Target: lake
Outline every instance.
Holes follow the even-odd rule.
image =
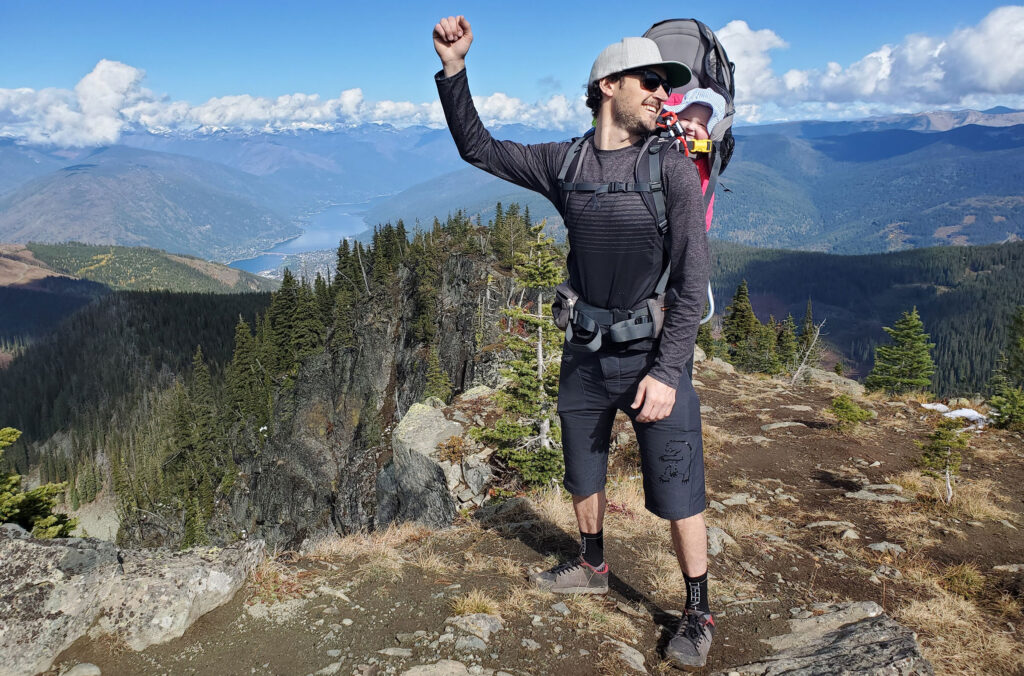
[[[301,235],[277,244],[272,248],[255,257],[231,262],[229,266],[252,273],[276,268],[283,256],[311,251],[336,249],[342,238],[355,236],[369,229],[361,217],[350,212],[366,206],[365,204],[345,204],[330,207],[312,217],[307,227]]]

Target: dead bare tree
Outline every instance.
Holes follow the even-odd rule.
[[[815,326],[815,333],[813,338],[804,352],[800,364],[794,373],[791,381],[791,385],[795,385],[798,381],[800,375],[803,370],[810,355],[814,353],[815,348],[819,340],[822,328],[826,322],[822,319],[821,323]]]

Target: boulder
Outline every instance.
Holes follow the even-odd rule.
[[[834,386],[837,391],[850,395],[861,396],[865,395],[865,388],[861,383],[839,375],[831,371],[815,368],[808,367],[801,371],[802,375],[809,382]]]
[[[901,676],[932,675],[934,671],[917,644],[915,634],[886,615],[873,601],[833,605],[816,604],[810,617],[789,620],[791,633],[766,640],[776,653],[758,662],[732,667],[720,674],[757,675],[806,674],[832,673],[897,674]]]
[[[437,446],[454,436],[461,436],[464,428],[458,423],[447,419],[439,409],[417,402],[408,411],[396,427],[392,435],[392,445],[396,455],[414,452],[429,457],[437,457]]]
[[[477,385],[467,390],[455,398],[455,403],[474,401],[481,399],[489,399],[495,392],[495,390],[485,385]]]
[[[378,508],[376,520],[378,525],[406,521],[416,521],[433,528],[445,528],[451,525],[456,512],[455,504],[449,485],[449,477],[440,463],[438,445],[455,436],[461,436],[463,429],[459,423],[446,419],[441,410],[418,403],[412,406],[396,427],[392,435],[393,461],[381,471],[377,479],[377,498]]]
[[[476,495],[482,494],[493,477],[493,473],[487,459],[479,455],[474,455],[465,457],[462,463],[462,472],[465,482],[469,488]]]
[[[247,576],[264,557],[264,541],[253,541],[223,549],[199,548],[178,552],[159,550],[122,550],[123,567],[118,561],[118,549],[110,542],[89,538],[35,539],[8,527],[0,530],[0,633],[0,654],[5,655],[4,669],[12,673],[36,673],[48,669],[55,657],[85,633],[94,638],[110,633],[135,651],[180,637],[197,618],[228,601],[243,584]]]
[[[705,361],[707,358],[706,354],[702,348],[698,345],[694,346],[693,362],[697,363]]]

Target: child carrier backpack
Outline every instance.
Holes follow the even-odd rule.
[[[708,160],[709,178],[704,197],[704,206],[707,213],[721,173],[725,171],[734,151],[735,143],[732,128],[735,112],[734,100],[735,94],[734,74],[735,64],[729,60],[724,48],[712,30],[705,24],[695,19],[674,19],[657,22],[643,36],[656,41],[663,59],[683,63],[690,67],[696,86],[713,90],[725,99],[726,109],[721,120],[708,130],[711,144]],[[709,311],[700,323],[709,322],[714,313],[714,299],[709,282],[708,292]]]

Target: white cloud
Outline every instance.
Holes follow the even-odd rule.
[[[883,45],[846,67],[832,61],[821,68],[790,70],[779,77],[772,71],[770,51],[787,45],[771,30],[752,31],[744,22],[733,21],[719,31],[720,38],[736,65],[737,103],[739,116],[749,123],[761,119],[774,107],[783,118],[821,109],[831,117],[857,115],[868,109],[877,113],[935,107],[967,107],[982,99],[1000,96],[1003,102],[1018,101],[1024,92],[1024,59],[1019,57],[1024,49],[1024,6],[1006,6],[994,10],[975,26],[961,28],[944,37],[911,34],[895,45]],[[840,104],[831,108],[809,104]]]
[[[736,99],[747,104],[770,99],[777,95],[783,84],[770,68],[771,60],[769,52],[774,49],[787,48],[788,44],[770,29],[752,30],[745,21],[734,20],[716,32],[730,58],[736,65],[735,77]]]
[[[187,132],[226,129],[274,131],[301,129],[328,129],[363,123],[388,123],[397,126],[421,125],[444,126],[444,116],[439,102],[367,101],[359,88],[342,91],[337,98],[322,100],[319,95],[298,93],[271,98],[243,94],[213,98],[199,105],[159,97],[142,87],[144,71],[122,63],[103,60],[70,91],[58,89],[0,89],[0,135],[35,143],[65,146],[91,146],[115,143],[123,131],[137,129],[159,132]],[[546,128],[578,129],[590,120],[582,99],[570,101],[560,94],[533,104],[499,93],[475,99],[486,124],[521,123]]]
[[[882,45],[851,64],[828,63],[818,68],[792,69],[780,75],[772,69],[772,52],[790,46],[780,35],[768,28],[753,29],[743,20],[732,21],[717,31],[736,67],[737,119],[749,123],[810,118],[835,119],[946,107],[988,108],[997,105],[1024,108],[1024,6],[1007,6],[993,10],[975,26],[961,28],[944,37],[913,34],[894,45]],[[0,89],[0,135],[30,142],[66,146],[92,146],[114,143],[124,131],[188,132],[221,129],[263,130],[326,129],[369,122],[408,125],[444,126],[444,119],[439,102],[367,101],[359,88],[342,91],[336,98],[323,99],[317,94],[298,93],[271,98],[242,95],[217,97],[197,105],[158,96],[143,87],[144,71],[119,62],[103,60],[72,89]],[[474,99],[486,125],[519,123],[542,128],[575,131],[586,127],[591,119],[583,98],[555,94],[543,101],[529,102],[499,92]]]

